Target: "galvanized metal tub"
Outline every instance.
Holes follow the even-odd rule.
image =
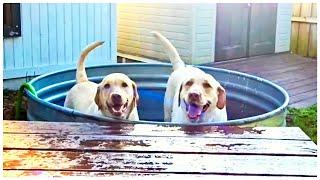
[[[101,122],[105,121],[110,122],[144,123],[163,124],[173,124],[171,123],[163,122],[163,101],[167,80],[172,70],[171,64],[157,64],[131,63],[129,64],[118,64],[101,66],[87,67],[86,69],[89,79],[94,82],[100,82],[105,75],[116,72],[125,73],[137,83],[140,97],[140,101],[138,109],[140,118],[140,122],[135,122],[115,119],[107,117],[98,117],[86,114],[67,108],[63,107],[64,100],[67,92],[75,83],[75,69],[70,69],[43,75],[34,79],[30,82],[36,90],[38,97],[36,97],[27,91],[28,107],[27,114],[28,120],[49,121],[94,122]],[[212,75],[225,87],[227,94],[227,102],[228,122],[222,123],[210,123],[205,125],[235,125],[248,127],[263,126],[285,126],[286,108],[289,101],[289,97],[286,91],[279,86],[267,80],[254,76],[239,72],[222,69],[198,66],[199,68]]]

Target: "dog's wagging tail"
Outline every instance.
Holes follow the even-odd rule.
[[[181,67],[185,67],[185,64],[181,59],[179,55],[179,54],[176,49],[171,43],[168,39],[158,32],[154,31],[150,32],[161,42],[163,49],[164,47],[165,52],[167,52],[170,60],[173,66],[173,70],[176,70]]]
[[[86,82],[88,81],[88,78],[85,69],[84,61],[85,61],[88,54],[94,49],[100,46],[105,42],[103,41],[98,41],[90,44],[81,52],[78,62],[76,76],[76,81],[77,83]]]

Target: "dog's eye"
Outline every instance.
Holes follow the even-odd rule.
[[[104,87],[105,88],[107,89],[110,88],[110,84],[105,84]]]
[[[125,87],[123,88],[128,87],[127,83],[123,82],[122,85],[122,87]]]
[[[187,86],[192,86],[193,84],[193,80],[192,82],[191,80],[187,82],[186,85]]]
[[[203,87],[206,88],[211,88],[212,86],[208,83],[203,83]]]

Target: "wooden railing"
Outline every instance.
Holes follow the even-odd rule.
[[[291,52],[302,56],[316,58],[317,56],[317,4],[315,3],[297,3],[299,4],[294,4],[293,9],[292,17],[291,21],[292,25],[291,34]]]

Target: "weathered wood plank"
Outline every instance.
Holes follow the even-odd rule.
[[[297,71],[301,71],[301,73],[305,73],[305,69],[313,69],[315,65],[315,63],[311,61],[305,61],[281,60],[281,62],[272,61],[267,66],[259,63],[261,61],[255,62],[253,62],[237,66],[230,65],[229,67],[225,66],[222,65],[222,69],[223,68],[245,72],[263,77],[264,77],[270,80],[277,79],[280,77],[287,77],[286,74],[289,73],[297,73]],[[221,68],[220,64],[219,67]]]
[[[308,71],[310,72],[306,73],[297,72],[295,76],[286,76],[279,78],[275,78],[273,81],[279,84],[285,84],[294,83],[298,83],[307,79],[314,77],[316,77],[317,73],[316,71]]]
[[[293,96],[295,96],[299,94],[304,93],[311,91],[316,91],[317,88],[316,83],[310,83],[312,84],[304,85],[304,86],[291,89],[289,94]]]
[[[84,170],[89,171],[91,170],[105,172],[115,171],[128,172],[148,172],[171,173],[191,173],[228,174],[263,175],[282,175],[305,176],[316,176],[317,161],[315,157],[287,156],[270,156],[248,155],[213,155],[191,154],[150,153],[123,153],[101,152],[83,152],[61,151],[45,151],[23,150],[4,150],[3,170],[10,170],[14,169],[23,170]]]
[[[237,175],[228,175],[228,176],[216,174],[176,174],[154,173],[140,173],[118,172],[102,172],[96,171],[98,172],[90,171],[55,171],[45,170],[47,171],[39,170],[5,170],[3,174],[5,178],[6,177],[14,177],[39,176],[48,177],[48,176],[52,177],[75,176],[98,177],[111,177],[115,179],[122,178],[130,178],[149,179],[174,178],[209,179],[242,179],[251,180],[251,179],[255,180],[259,179],[274,180],[301,180],[299,179],[308,180],[316,180],[316,177],[308,177],[286,176],[259,176]]]
[[[101,135],[123,135],[138,136],[177,137],[195,137],[210,138],[214,137],[231,138],[246,138],[278,139],[307,140],[310,138],[302,132],[299,128],[291,127],[280,127],[276,128],[270,127],[260,127],[250,128],[231,126],[184,126],[184,127],[169,125],[132,124],[126,123],[127,124],[113,123],[115,124],[101,123],[101,125],[93,123],[81,123],[61,122],[57,123],[53,122],[47,122],[11,121],[5,120],[3,124],[4,127],[3,132],[6,134],[11,134],[15,133],[22,134],[56,134],[60,135],[64,134],[71,135],[94,135],[92,134]]]
[[[292,10],[292,16],[300,16],[301,8],[301,4],[303,3],[295,3]]]
[[[292,16],[291,21],[296,22],[311,23],[317,24],[317,19],[312,17],[293,17]]]
[[[292,22],[291,25],[291,40],[290,48],[292,53],[296,54],[298,51],[298,41],[299,31],[300,23],[296,22]],[[300,16],[301,8],[301,4],[299,3],[297,3],[293,5],[292,16],[294,17],[298,17]]]
[[[308,54],[309,36],[310,26],[311,25],[302,23],[299,25],[299,29],[298,44],[297,53],[300,55],[305,56],[309,55]]]
[[[317,57],[317,26],[316,24],[312,24],[310,28],[311,28],[310,30],[310,34],[309,49],[308,56],[311,57]],[[311,17],[317,19],[317,5],[316,3],[312,3],[312,8]]]
[[[298,51],[298,40],[299,30],[300,24],[297,22],[292,22],[291,25],[291,37],[290,42],[291,40],[290,48],[292,53],[296,54]]]
[[[121,152],[125,151],[142,152],[158,152],[181,153],[221,154],[257,154],[280,155],[285,155],[316,156],[317,148],[315,144],[311,141],[278,140],[252,139],[240,139],[218,138],[195,138],[173,137],[134,137],[130,136],[98,135],[66,135],[58,136],[55,134],[4,134],[3,139],[3,147],[7,149],[17,148],[24,149],[53,150],[83,150],[88,151],[92,150],[99,151],[117,151]]]
[[[317,25],[313,24],[311,25],[310,26],[310,37],[309,41],[308,56],[311,57],[317,57]]]
[[[315,84],[316,87],[317,81],[317,77],[310,77],[312,78],[308,78],[298,83],[290,83],[286,84],[285,88],[287,89],[285,90],[290,90],[295,88],[302,87],[306,85],[313,84]]]
[[[307,56],[308,54],[309,37],[310,25],[311,24],[304,23],[300,23],[298,41],[298,54],[302,55],[303,56]],[[301,3],[301,8],[300,17],[310,17],[311,15],[312,8],[312,4],[310,3],[303,3],[302,5]]]
[[[257,70],[255,70],[253,71],[260,75],[266,77],[271,77],[271,78],[275,76],[284,76],[284,74],[292,72],[296,72],[296,71],[308,69],[312,68],[313,64],[309,63],[301,63],[301,64],[293,66],[289,66],[289,65],[285,67],[274,67],[276,68],[272,71],[271,72],[266,69],[262,70],[263,69]]]
[[[318,96],[317,95],[317,91],[315,90],[310,90],[310,91],[299,94],[293,95],[291,96],[293,97],[292,100],[290,100],[291,103],[295,103],[303,100],[309,98]]]
[[[265,64],[255,63],[255,62],[238,65],[239,66],[229,65],[230,66],[224,65],[218,67],[222,68],[236,70],[244,72],[250,72],[250,74],[267,73],[267,74],[277,70],[282,70],[286,68],[295,68],[301,66],[299,65],[304,65],[308,63],[301,61],[288,61],[284,60],[280,62],[270,62],[270,65],[268,62],[268,66],[264,65]],[[272,67],[272,71],[270,71],[270,67]],[[253,64],[251,63],[254,63],[254,67]]]
[[[290,106],[296,108],[300,108],[307,107],[314,104],[317,104],[317,99],[313,97],[305,99],[304,99],[301,101],[296,102],[291,104]]]
[[[316,16],[317,7],[316,3],[301,3],[299,4],[295,4],[293,10],[292,20],[291,41],[291,52],[299,54],[303,56],[314,57],[316,57],[317,56],[316,51],[316,31],[317,25]]]
[[[310,74],[311,75],[312,75],[317,72],[312,71],[310,72],[305,72],[305,69],[299,69],[299,68],[296,70],[294,70],[281,73],[273,75],[270,75],[266,76],[266,78],[271,79],[275,79],[279,80],[284,78],[282,77],[289,77],[294,79],[296,75],[297,76],[305,76]],[[309,68],[312,68],[312,66],[309,66]]]
[[[233,69],[236,68],[241,68],[241,67],[250,65],[255,64],[257,68],[263,66],[263,65],[265,66],[266,65],[266,61],[268,62],[268,66],[279,65],[286,65],[294,63],[305,62],[303,61],[296,61],[291,59],[284,55],[269,55],[271,56],[254,57],[241,60],[229,61],[218,62],[213,65],[217,65],[218,67],[227,68],[229,67]],[[270,58],[272,58],[281,59],[277,61],[271,59],[270,61]],[[208,65],[210,65],[209,63]]]

